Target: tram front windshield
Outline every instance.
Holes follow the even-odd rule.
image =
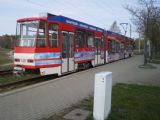
[[[39,23],[38,20],[37,21],[33,21],[19,22],[17,24],[17,37],[16,46],[23,47],[33,47],[35,46],[36,36],[37,36],[38,24]]]

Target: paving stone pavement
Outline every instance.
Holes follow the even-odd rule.
[[[63,118],[67,120],[84,120],[89,116],[90,112],[86,110],[80,109],[75,109],[73,110],[64,116]]]
[[[117,83],[130,83],[152,85],[156,85],[160,86],[160,65],[156,65],[158,69],[141,69],[137,67],[143,63],[143,56],[134,56],[134,57],[127,59],[108,64],[88,70],[61,77],[53,81],[49,81],[30,86],[15,90],[6,93],[0,94],[0,120],[36,120],[44,118],[47,118],[52,115],[59,112],[65,108],[69,107],[73,104],[77,103],[78,101],[83,99],[93,94],[94,81],[94,77],[95,73],[103,71],[109,71],[113,72],[113,84]]]

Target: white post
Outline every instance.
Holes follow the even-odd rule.
[[[112,85],[112,72],[101,72],[96,74],[95,75],[94,95],[94,101],[93,112],[93,116],[95,120],[103,120],[107,118],[110,112],[111,108],[111,101]]]
[[[147,42],[148,49],[148,53],[149,57],[148,55],[149,59],[151,55],[151,43],[149,39]]]

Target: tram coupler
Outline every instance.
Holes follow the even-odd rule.
[[[24,76],[25,70],[25,68],[19,67],[15,66],[17,67],[14,67],[13,74],[16,76]]]

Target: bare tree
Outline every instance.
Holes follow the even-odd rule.
[[[5,34],[7,35],[0,36],[0,47],[3,48],[13,49],[14,45],[13,44],[15,40],[15,35],[9,35]]]
[[[110,28],[110,31],[118,33],[121,33],[119,26],[117,25],[117,21],[114,21]]]
[[[142,32],[145,39],[144,44],[144,64],[147,64],[147,40],[151,40],[152,42],[153,48],[155,47],[157,49],[159,45],[160,41],[159,39],[160,29],[160,7],[156,4],[157,2],[157,0],[137,0],[138,6],[139,7],[125,6],[125,7],[132,15],[132,20],[133,24],[137,27],[137,31],[141,31],[141,34]]]

